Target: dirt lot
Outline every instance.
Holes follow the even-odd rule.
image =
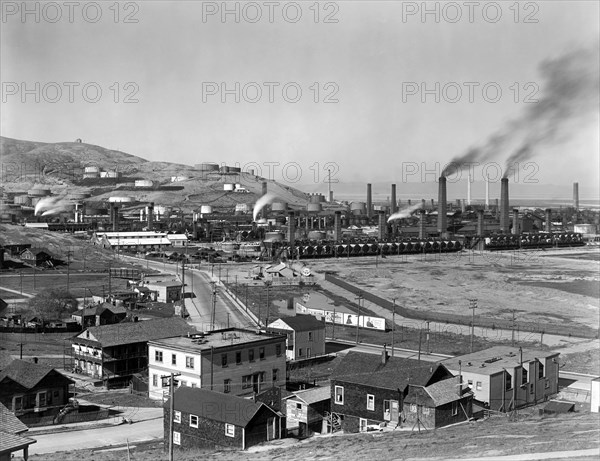
[[[206,459],[229,461],[264,460],[332,460],[361,461],[367,459],[438,459],[514,455],[590,449],[598,449],[600,433],[598,416],[583,412],[567,415],[541,417],[532,409],[520,413],[518,420],[512,421],[506,416],[493,417],[488,419],[432,431],[413,432],[409,429],[405,431],[315,437],[301,442],[293,439],[285,439],[252,448],[245,452],[223,451],[217,452],[194,450],[183,452],[176,451],[175,459],[183,461]],[[80,450],[76,451],[31,456],[30,460],[65,461],[84,459],[92,461],[108,461],[128,459],[127,450],[109,451]],[[169,459],[161,443],[139,444],[129,452],[129,460],[164,460]],[[591,456],[572,457],[568,459],[596,459]]]

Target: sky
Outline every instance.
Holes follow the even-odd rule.
[[[239,166],[291,185],[322,183],[330,173],[337,182],[388,182],[435,181],[448,162],[475,147],[489,145],[490,137],[499,132],[511,139],[479,162],[506,170],[505,162],[530,136],[545,107],[561,109],[550,113],[551,123],[517,167],[520,182],[532,177],[541,183],[563,185],[578,181],[582,187],[598,189],[600,182],[597,88],[584,87],[575,97],[548,79],[548,64],[587,49],[582,62],[570,69],[575,78],[588,75],[593,83],[597,77],[600,5],[597,1],[477,2],[470,8],[468,2],[341,1],[333,2],[202,2],[198,1],[88,2],[27,2],[28,11],[23,11],[23,2],[2,2],[0,72],[2,84],[1,133],[5,137],[44,142],[82,141],[154,160],[190,164],[213,162]],[[482,181],[485,171],[480,164],[473,169],[474,181]],[[559,105],[551,98],[564,95]]]

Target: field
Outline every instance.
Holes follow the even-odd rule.
[[[175,451],[175,459],[182,461],[205,459],[229,461],[278,460],[332,460],[361,461],[367,459],[426,459],[437,460],[479,458],[488,456],[519,455],[527,456],[533,453],[594,449],[598,449],[600,433],[598,415],[584,412],[565,415],[541,417],[537,415],[537,409],[522,410],[516,419],[500,416],[432,431],[411,431],[411,427],[401,431],[316,437],[302,441],[291,439],[284,439],[251,448],[245,452],[223,451],[218,452],[195,450],[185,452]],[[132,448],[128,454],[126,450],[84,450],[31,456],[30,460],[63,461],[86,459],[96,461],[109,461],[126,459],[137,460],[167,460],[168,456],[162,443],[155,442],[147,444],[142,443]],[[568,459],[597,459],[592,454],[578,456],[574,453]]]

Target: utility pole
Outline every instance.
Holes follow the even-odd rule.
[[[361,306],[360,302],[363,298],[360,294],[357,298],[358,304],[358,313],[357,317],[356,334],[356,343],[358,346],[359,342],[359,328],[360,310]]]
[[[393,313],[392,328],[392,332],[391,351],[391,356],[394,357],[394,343],[395,323],[396,303],[396,298],[392,298],[393,304]]]
[[[217,294],[216,288],[216,284],[215,280],[210,282],[212,289],[212,310],[211,323],[211,327],[214,331],[215,318],[216,312],[216,292]]]
[[[420,328],[419,331],[419,339],[418,356],[418,360],[420,363],[421,355],[421,348],[422,332],[422,328]]]
[[[474,324],[475,310],[478,306],[477,304],[478,300],[474,298],[470,299],[469,298],[470,306],[469,308],[472,310],[471,335],[470,348],[470,353],[473,353],[474,341]]]
[[[430,355],[430,321],[427,321],[426,323],[427,327],[426,336],[426,354]]]
[[[161,376],[161,380],[169,379],[169,394],[170,398],[169,413],[169,461],[173,461],[173,439],[174,417],[174,378],[181,375],[180,373],[174,374],[176,373],[171,372],[170,375],[165,375]]]
[[[265,322],[265,326],[268,325],[268,321],[270,312],[269,295],[269,288],[271,284],[271,282],[269,281],[265,281],[265,282],[267,289],[267,297],[266,302],[267,312]]]

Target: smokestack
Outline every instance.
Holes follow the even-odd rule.
[[[342,232],[341,231],[341,211],[335,211],[334,220],[334,241],[337,242],[341,241]]]
[[[512,234],[515,235],[519,235],[519,210],[515,208],[514,210],[513,208],[513,215],[512,222],[513,220]]]
[[[472,179],[470,170],[468,175],[467,190],[467,205],[471,205],[471,185]]]
[[[333,191],[331,189],[329,192],[329,202],[332,203],[333,203],[334,199]]]
[[[483,236],[484,234],[484,210],[482,209],[478,209],[477,212],[477,235],[479,236]]]
[[[266,195],[268,191],[267,182],[265,181],[263,182],[262,183],[262,196]],[[267,217],[267,205],[266,205],[262,208],[261,213],[262,218],[266,219]]]
[[[551,233],[552,229],[551,216],[551,209],[549,208],[548,207],[545,211],[545,230],[547,233]]]
[[[505,234],[509,234],[509,199],[508,178],[501,178],[501,186],[500,209],[500,231]]]
[[[152,230],[153,228],[154,208],[154,202],[152,202],[148,205],[147,210],[147,226],[148,230]]]
[[[424,239],[427,237],[425,227],[425,223],[426,213],[424,209],[420,209],[419,212],[420,216],[419,223],[419,237],[420,239]]]
[[[447,233],[447,208],[446,185],[446,177],[440,177],[439,180],[438,203],[438,230],[440,237],[445,237]]]
[[[578,182],[574,182],[573,185],[573,206],[578,212],[579,208],[579,186]]]
[[[295,223],[294,212],[288,212],[288,239],[290,251],[289,255],[289,259],[293,261],[295,250]]]
[[[372,216],[372,186],[371,184],[367,184],[367,201],[366,205],[367,209],[367,217],[370,219]]]
[[[118,231],[119,219],[119,207],[117,204],[113,204],[112,212],[113,214],[112,224],[112,228],[113,232],[117,232]]]
[[[397,207],[396,188],[396,184],[392,184],[391,187],[391,214],[395,213],[397,211]]]
[[[486,210],[489,209],[489,176],[486,176],[485,187],[485,208]]]
[[[379,211],[379,219],[378,234],[379,240],[383,240],[386,238],[387,230],[387,226],[385,216],[385,212],[383,211]]]

